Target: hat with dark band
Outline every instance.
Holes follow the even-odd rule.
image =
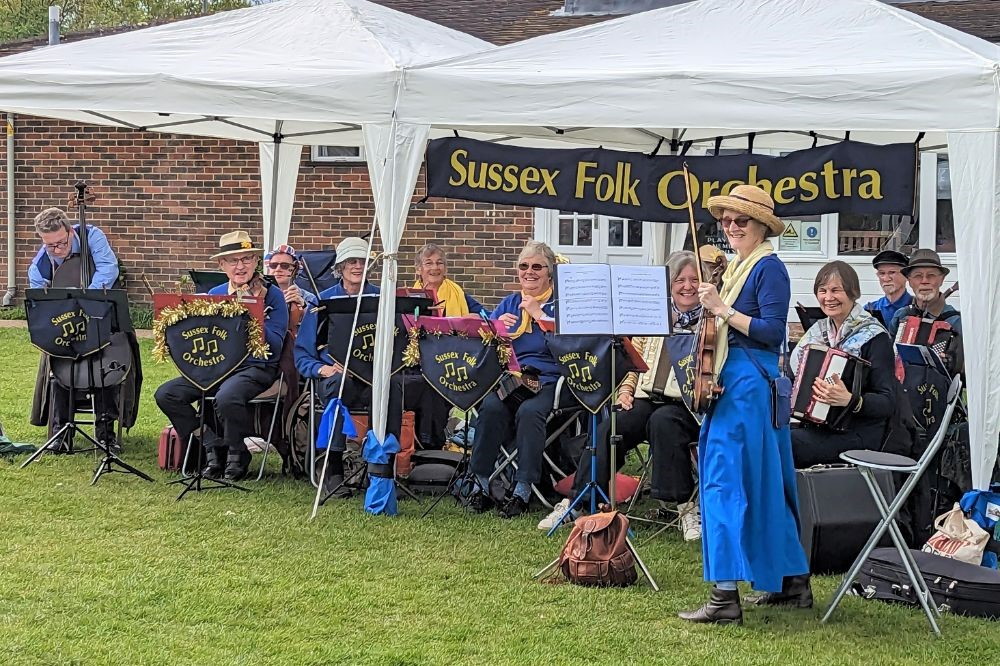
[[[885,250],[880,252],[872,259],[872,264],[876,269],[881,265],[896,265],[904,268],[908,265],[909,261],[908,257],[901,252],[894,250]]]
[[[728,195],[721,195],[710,197],[706,203],[712,216],[719,219],[725,209],[733,210],[748,216],[767,226],[769,231],[768,236],[780,235],[784,231],[785,225],[774,213],[774,203],[770,195],[761,188],[753,185],[740,185],[733,188]]]
[[[242,229],[222,235],[219,241],[219,252],[211,256],[212,259],[217,259],[229,255],[253,252],[259,253],[263,251],[259,248],[255,247],[248,233]]]
[[[937,252],[929,249],[916,249],[910,258],[906,267],[901,270],[903,276],[908,276],[915,268],[928,267],[936,268],[942,271],[943,275],[947,275],[951,270],[942,265],[940,257]]]

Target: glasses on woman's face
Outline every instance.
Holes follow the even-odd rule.
[[[294,264],[290,262],[272,262],[267,263],[268,268],[273,271],[276,270],[290,271],[294,269]]]
[[[235,257],[227,257],[221,258],[224,264],[231,267],[239,264],[248,265],[252,265],[256,263],[257,257],[254,255],[248,255],[233,258]]]
[[[743,216],[745,217],[734,218],[724,217],[719,219],[719,221],[724,228],[728,227],[734,223],[740,229],[746,228],[752,218]]]
[[[548,268],[547,265],[538,263],[529,264],[527,263],[520,263],[518,266],[519,271],[524,272],[530,270],[537,273],[542,271]]]

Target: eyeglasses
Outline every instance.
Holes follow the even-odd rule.
[[[231,267],[239,264],[248,265],[256,264],[257,258],[255,255],[246,255],[234,258],[232,257],[223,257],[222,260],[224,264]]]
[[[531,264],[525,263],[521,263],[518,265],[518,269],[523,272],[530,270],[537,273],[548,268],[548,266],[544,264],[535,263]]]
[[[71,235],[67,234],[66,238],[60,242],[54,243],[49,244],[49,243],[44,244],[47,249],[54,250],[62,250],[68,247],[70,242]]]
[[[271,270],[277,270],[292,271],[296,264],[289,262],[269,262],[267,266]]]
[[[732,218],[723,217],[718,220],[724,228],[734,224],[741,229],[746,228],[752,218],[748,217]]]

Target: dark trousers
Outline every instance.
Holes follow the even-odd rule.
[[[352,376],[345,377],[341,372],[330,377],[316,380],[317,386],[317,393],[325,407],[331,399],[336,398],[340,390],[341,382],[344,383],[342,401],[349,410],[354,409],[367,410],[371,415],[372,387]],[[402,379],[398,374],[391,377],[386,425],[386,432],[400,437],[402,414]],[[335,419],[332,431],[334,433],[330,450],[342,452],[346,450],[346,436],[343,431],[339,412]]]
[[[471,456],[471,471],[477,475],[489,476],[495,468],[501,445],[516,442],[518,468],[514,476],[515,482],[537,483],[541,480],[542,460],[546,437],[546,420],[552,410],[556,389],[556,383],[544,385],[539,393],[517,405],[501,401],[495,393],[488,394],[478,411],[474,444]],[[561,393],[558,408],[568,407],[576,402],[565,389]]]
[[[665,501],[687,502],[694,493],[695,484],[690,451],[691,443],[697,441],[700,427],[685,406],[678,401],[654,402],[648,399],[636,398],[630,410],[616,412],[616,432],[622,439],[616,450],[616,467],[620,469],[628,452],[646,440],[650,443],[651,493],[654,498]],[[605,418],[597,428],[597,483],[607,493],[610,474],[610,419]],[[573,489],[577,494],[590,479],[591,462],[590,451],[585,450],[579,462]]]
[[[119,397],[119,386],[93,390],[94,402],[95,439],[104,443],[109,443],[115,439],[114,428],[114,423],[119,417],[118,401]],[[75,403],[71,406],[69,390],[53,380],[50,384],[49,400],[51,405],[52,427],[53,433],[72,419]],[[77,390],[77,399],[83,397],[87,392]]]
[[[444,435],[451,406],[444,398],[427,383],[422,374],[401,373],[404,391],[403,402],[405,410],[414,412],[416,433],[417,439],[423,448],[439,448],[444,441]]]
[[[844,464],[839,455],[844,452],[859,449],[880,450],[883,429],[857,428],[842,433],[820,426],[801,426],[791,428],[791,434],[794,464],[797,469],[804,469],[815,465]]]
[[[207,447],[225,447],[232,453],[246,452],[244,438],[253,434],[253,412],[248,402],[272,385],[279,373],[278,365],[253,365],[239,368],[207,394],[214,395],[214,424],[217,431],[222,438],[221,442],[202,433],[203,444]],[[199,425],[198,413],[192,404],[202,397],[202,391],[182,376],[163,383],[155,393],[156,403],[171,422],[182,442],[186,442]],[[213,423],[206,412],[206,424]]]

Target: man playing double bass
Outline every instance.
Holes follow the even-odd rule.
[[[43,288],[53,286],[53,280],[68,259],[80,255],[79,225],[73,225],[63,210],[53,207],[40,212],[34,219],[34,227],[42,243],[28,270],[30,288]],[[93,289],[112,288],[119,276],[118,260],[105,235],[98,227],[87,224],[87,235],[89,256],[93,266],[92,279],[86,287]],[[39,376],[31,422],[35,425],[44,425],[49,421],[44,413],[44,382],[49,388],[48,400],[50,404],[51,430],[56,431],[71,418],[69,391],[57,382],[48,382],[48,368],[47,363]],[[114,422],[119,416],[118,400],[119,386],[94,390],[96,415],[95,436],[98,441],[109,444],[115,441]],[[80,286],[78,267],[67,267],[71,281],[56,281],[58,286]]]

